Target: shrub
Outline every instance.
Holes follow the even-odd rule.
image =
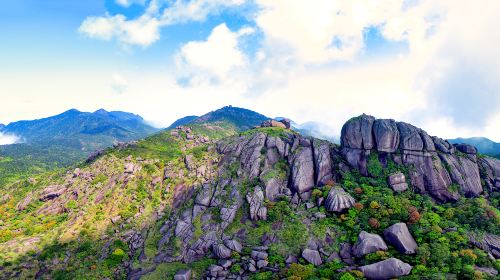
[[[309,265],[305,265],[294,263],[292,263],[287,273],[289,277],[298,277],[295,279],[300,279],[304,280],[309,278],[310,277],[314,276],[314,266],[310,264]]]
[[[348,272],[345,272],[340,278],[340,280],[355,280],[357,279]]]

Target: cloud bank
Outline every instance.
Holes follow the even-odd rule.
[[[20,138],[18,136],[10,134],[5,134],[1,132],[0,133],[0,145],[8,145],[18,143],[20,142]]]

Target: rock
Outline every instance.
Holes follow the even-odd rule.
[[[373,132],[376,144],[377,149],[379,152],[383,152],[392,153],[396,152],[399,146],[400,138],[398,129],[395,121],[386,119],[376,119],[373,124]]]
[[[256,266],[257,264],[257,268],[261,269],[267,266],[270,263],[266,260],[259,260],[258,262],[257,260]]]
[[[184,161],[186,168],[191,171],[192,170],[194,170],[196,168],[194,160],[194,156],[191,154],[189,154],[185,156]]]
[[[219,243],[217,243],[212,245],[212,249],[215,256],[220,259],[226,259],[231,257],[231,250],[223,244]]]
[[[224,269],[228,269],[232,264],[232,261],[231,261],[227,259],[223,259],[225,260],[220,260],[219,263],[219,265],[223,267]]]
[[[40,201],[45,202],[45,201],[52,200],[58,197],[64,193],[66,192],[67,188],[62,186],[57,185],[53,185],[47,187],[43,190],[39,199]]]
[[[316,206],[315,203],[311,202],[307,202],[305,205],[305,207],[307,210],[315,207]]]
[[[293,190],[300,194],[308,192],[313,188],[315,184],[314,171],[314,164],[312,147],[302,147],[296,151],[291,158],[291,186]]]
[[[185,269],[181,269],[175,274],[174,279],[175,280],[190,280],[191,278],[191,270]]]
[[[131,162],[127,163],[126,162],[124,169],[124,173],[130,174],[134,173],[135,169],[135,165]]]
[[[393,190],[397,192],[401,192],[406,191],[408,187],[405,176],[403,173],[400,172],[389,176],[388,179],[389,184]]]
[[[450,148],[452,147],[449,142],[440,138],[436,137],[432,137],[433,142],[437,150],[443,153],[451,153]]]
[[[413,125],[402,122],[398,122],[397,127],[399,131],[400,137],[400,148],[403,150],[422,151],[424,147],[424,143],[420,135],[420,130]]]
[[[214,192],[213,187],[209,184],[204,184],[198,193],[195,199],[195,204],[208,207],[209,206],[210,206],[212,198],[214,194]]]
[[[333,179],[333,175],[332,171],[333,169],[333,165],[332,158],[330,150],[330,145],[328,142],[315,139],[314,138],[313,143],[314,158],[315,162],[314,164],[315,168],[316,179],[315,177],[317,187],[325,184],[329,181]]]
[[[417,244],[410,233],[405,223],[397,223],[384,230],[384,237],[386,241],[393,245],[398,251],[404,254],[414,254],[417,248]]]
[[[469,235],[469,239],[470,243],[483,250],[493,255],[496,259],[500,259],[500,236],[487,233],[483,234],[479,234],[471,233]]]
[[[294,255],[290,255],[286,258],[285,263],[287,264],[298,263],[298,261],[297,257],[293,256]]]
[[[463,153],[470,154],[477,154],[477,150],[474,146],[467,144],[459,144],[455,146],[457,150]]]
[[[219,273],[220,272],[221,272],[225,269],[221,266],[217,265],[210,265],[207,270],[208,270],[209,274],[213,277],[217,277]]]
[[[33,197],[32,193],[28,193],[26,197],[17,204],[16,207],[18,211],[22,211],[30,204],[33,199]]]
[[[352,246],[348,243],[342,243],[340,247],[340,251],[339,253],[341,260],[347,264],[352,265],[355,263],[352,257],[352,253],[351,255],[352,250]]]
[[[291,127],[291,123],[290,119],[286,118],[284,118],[279,121],[284,124],[286,129],[290,129]]]
[[[352,249],[353,254],[358,258],[370,253],[373,253],[377,251],[385,251],[388,249],[386,244],[380,236],[376,234],[367,233],[366,231],[362,231],[358,236],[358,240]]]
[[[286,124],[280,121],[272,120],[266,120],[261,123],[261,127],[274,127],[287,128]]]
[[[265,195],[268,200],[273,202],[277,201],[280,196],[281,191],[286,187],[286,182],[282,180],[279,178],[274,177],[266,180],[261,180],[264,182],[265,190]],[[263,177],[262,175],[261,178]]]
[[[491,191],[496,190],[500,190],[500,160],[498,159],[487,157],[482,157],[478,160],[481,169],[485,176],[482,178],[484,181],[487,188]]]
[[[119,216],[115,216],[111,218],[111,222],[114,224],[116,224],[120,221],[122,217],[118,215]]]
[[[373,264],[362,266],[358,269],[362,272],[367,279],[379,280],[383,280],[390,279],[410,274],[412,268],[409,264],[405,263],[398,259],[394,258],[390,258]]]
[[[336,212],[341,212],[346,209],[348,209],[354,206],[355,202],[354,198],[343,190],[341,187],[332,187],[330,190],[328,195],[325,201],[325,207],[327,211]]]
[[[268,254],[265,252],[254,250],[251,253],[251,255],[252,259],[257,260],[264,260],[268,258]]]
[[[351,119],[343,125],[341,132],[341,143],[342,147],[350,148],[355,149],[364,149],[369,150],[374,148],[375,144],[372,132],[373,122],[374,124],[375,118],[364,114],[362,115]]]
[[[234,240],[226,239],[228,240],[224,240],[224,245],[230,249],[238,253],[241,253],[242,249],[242,246],[238,241]]]
[[[494,277],[498,275],[498,271],[497,270],[493,268],[489,268],[483,267],[474,266],[474,269],[481,272],[482,273],[487,275],[491,277]]]
[[[250,218],[255,221],[260,220],[266,220],[267,218],[267,209],[264,205],[264,194],[261,188],[257,186],[254,190],[252,194],[250,191],[247,195],[247,201],[250,205]]]
[[[317,250],[305,249],[304,249],[302,253],[302,257],[307,261],[312,264],[316,266],[320,266],[323,263],[320,255],[318,251]]]
[[[475,158],[464,157],[448,154],[441,154],[439,156],[443,163],[447,168],[449,174],[453,182],[454,183],[459,185],[462,193],[467,197],[476,197],[480,195],[483,191],[478,165],[477,164]]]

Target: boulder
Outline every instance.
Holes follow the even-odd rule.
[[[358,269],[362,272],[367,279],[378,280],[385,280],[403,276],[407,275],[411,272],[412,266],[406,263],[405,263],[398,259],[394,258],[390,258],[373,264],[362,266]]]
[[[330,145],[328,142],[319,140],[314,138],[313,142],[314,158],[315,162],[314,162],[316,178],[316,185],[321,186],[325,184],[330,180],[332,180],[333,176],[332,169],[333,171],[333,165],[332,158],[330,150]]]
[[[302,255],[303,258],[310,263],[316,266],[320,266],[323,263],[320,255],[318,251],[309,249],[308,250],[307,248],[303,250]]]
[[[348,209],[354,206],[355,202],[354,198],[340,187],[332,187],[329,192],[327,197],[324,203],[325,205],[326,210],[332,212],[341,212],[346,209]]]
[[[385,251],[388,249],[386,244],[380,236],[376,234],[372,234],[365,231],[363,231],[358,235],[358,239],[352,250],[353,254],[358,258],[370,253],[373,253],[377,251]]]
[[[241,253],[242,249],[242,245],[237,241],[233,239],[228,239],[223,241],[225,246],[233,251],[238,252],[236,253]]]
[[[124,169],[124,173],[130,174],[134,173],[135,169],[135,165],[131,162],[129,162],[125,164]]]
[[[424,147],[424,143],[421,137],[420,133],[420,129],[412,125],[402,122],[398,122],[397,127],[399,131],[400,139],[400,148],[403,150],[422,151]]]
[[[392,153],[396,152],[399,146],[400,138],[398,129],[395,121],[386,119],[376,119],[373,124],[373,132],[376,144],[376,147],[379,152],[383,152]]]
[[[483,191],[479,170],[476,160],[473,156],[459,156],[448,154],[440,154],[439,156],[442,162],[444,163],[453,182],[454,183],[459,185],[463,194],[467,197],[476,197],[480,195]]]
[[[500,259],[500,236],[487,233],[483,234],[479,234],[471,233],[469,235],[469,239],[470,243],[483,250],[487,252],[488,252],[496,258],[494,259]]]
[[[284,118],[279,121],[284,124],[286,129],[290,129],[291,127],[291,120],[287,118]]]
[[[266,120],[261,123],[261,127],[274,127],[287,128],[287,125],[284,123],[280,121],[272,120]],[[289,121],[288,124],[289,126]]]
[[[47,187],[43,190],[39,199],[40,201],[45,202],[45,201],[52,200],[60,196],[64,193],[66,192],[67,188],[63,186],[57,185],[53,185]]]
[[[293,155],[290,160],[291,168],[291,186],[293,190],[300,194],[310,191],[315,185],[313,152],[312,147],[300,147]]]
[[[477,154],[477,150],[474,146],[467,144],[458,144],[455,146],[457,150],[463,153],[470,154]]]
[[[398,172],[398,173],[390,175],[388,178],[388,182],[392,189],[397,192],[401,192],[406,191],[408,187],[405,176],[402,172]]]
[[[226,259],[231,257],[231,250],[223,244],[219,243],[216,243],[212,245],[212,249],[215,256],[220,259]]]
[[[410,233],[405,223],[397,223],[384,230],[384,237],[386,241],[393,245],[398,251],[404,254],[414,254],[417,248],[417,244]]]
[[[346,148],[359,149],[364,149],[369,150],[375,148],[375,144],[372,132],[373,122],[374,124],[375,118],[364,114],[362,115],[351,119],[343,125],[341,132],[341,146]]]

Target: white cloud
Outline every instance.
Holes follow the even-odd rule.
[[[158,19],[157,19],[146,14],[134,20],[128,20],[122,15],[117,15],[113,16],[107,15],[103,17],[87,17],[81,25],[78,31],[90,37],[108,41],[112,39],[116,39],[125,44],[132,45],[137,45],[146,47],[157,41],[160,37],[159,33],[160,25]]]
[[[242,5],[246,0],[193,0],[189,1],[181,0],[177,0],[167,7],[164,6],[167,2],[159,0],[152,0],[146,8],[144,14],[134,19],[127,19],[124,15],[118,14],[116,15],[92,16],[87,17],[82,23],[79,28],[79,32],[93,38],[108,41],[115,39],[126,45],[136,45],[144,47],[149,46],[160,39],[160,28],[179,23],[204,21],[210,14],[218,14],[224,9]],[[117,0],[118,3],[124,6],[128,6],[135,2],[145,2],[143,1]]]
[[[129,7],[133,4],[145,5],[145,0],[116,0],[115,2],[119,5],[125,7],[125,8]]]
[[[18,136],[11,134],[5,134],[1,132],[0,133],[0,145],[8,145],[17,143],[21,140],[20,139]]]
[[[228,74],[234,75],[234,70],[243,67],[248,66],[248,59],[238,45],[240,37],[253,33],[253,29],[249,28],[243,28],[233,33],[225,24],[221,24],[213,29],[209,37],[204,41],[195,41],[185,44],[181,49],[177,56],[177,66],[181,76],[186,76],[190,79],[194,79],[200,82],[208,81],[212,80],[223,81],[230,78]]]

